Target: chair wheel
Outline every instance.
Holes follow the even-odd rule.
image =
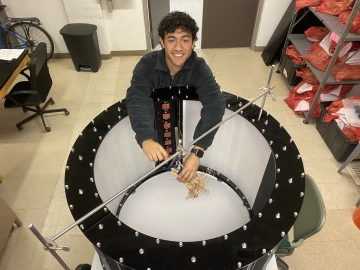
[[[49,127],[47,127],[45,128],[46,132],[50,132],[51,130],[51,128]]]
[[[17,129],[20,131],[24,130],[23,129],[23,127],[21,126],[17,126]]]
[[[70,112],[66,110],[65,113],[66,117],[67,116],[71,113]]]
[[[78,265],[75,269],[76,270],[90,270],[91,269],[91,265],[87,264],[82,264]]]
[[[49,103],[52,105],[56,104],[55,103],[55,101],[53,100]]]
[[[22,108],[22,109],[25,114],[28,110],[26,108]]]

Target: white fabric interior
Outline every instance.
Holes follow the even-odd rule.
[[[271,153],[269,145],[262,135],[250,122],[240,115],[237,115],[221,126],[216,135],[212,145],[205,153],[204,157],[201,160],[201,165],[210,167],[225,175],[235,183],[245,195],[250,205],[253,206],[261,182]],[[184,101],[184,120],[183,127],[184,145],[186,146],[192,141],[195,128],[200,118],[200,111],[202,107],[201,103],[197,101]],[[226,109],[224,119],[233,113],[231,110]]]
[[[249,221],[248,211],[236,193],[224,183],[219,183],[214,177],[209,177],[209,196],[193,200],[186,200],[187,190],[183,184],[178,182],[168,173],[163,173],[150,179],[139,187],[135,194],[131,195],[123,207],[120,214],[120,220],[135,230],[153,237],[167,240],[188,242],[205,240],[220,236],[235,230]],[[212,146],[205,152],[205,156],[201,160],[201,165],[211,167],[223,174],[234,182],[245,195],[250,205],[254,203],[271,151],[270,147],[258,130],[244,118],[238,115],[221,127],[216,136]],[[152,169],[155,165],[147,159],[136,142],[130,124],[128,116],[112,128],[103,141],[97,152],[94,167],[95,182],[100,197],[104,201],[133,183]],[[201,103],[196,101],[185,101],[184,108],[183,134],[185,147],[192,139],[195,127],[200,117]],[[108,205],[109,210],[115,214],[123,195]],[[226,110],[225,116],[230,115],[232,111]]]

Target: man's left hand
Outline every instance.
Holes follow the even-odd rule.
[[[184,164],[182,172],[177,176],[177,179],[181,182],[188,182],[192,181],[195,177],[195,176],[200,164],[200,158],[195,155],[196,154],[191,153],[185,161]]]

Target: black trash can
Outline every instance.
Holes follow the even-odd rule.
[[[81,23],[66,24],[60,31],[60,33],[63,37],[71,57],[76,70],[78,71],[83,70],[90,70],[94,72],[98,71],[101,65],[101,61],[100,52],[97,34],[97,27],[96,25]]]

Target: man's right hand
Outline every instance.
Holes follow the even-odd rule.
[[[156,162],[164,160],[168,158],[170,156],[169,155],[163,147],[158,143],[151,139],[147,140],[145,140],[142,144],[142,149],[143,151],[150,161],[154,161]]]

